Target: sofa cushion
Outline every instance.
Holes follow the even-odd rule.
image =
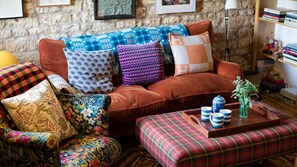
[[[67,60],[68,68],[68,72],[69,81],[72,86],[79,91],[83,93],[108,93],[113,90],[112,75],[112,51],[108,50],[88,51],[76,51],[70,50],[65,48],[64,50]]]
[[[152,42],[147,44],[129,45],[118,45],[118,51],[123,78],[123,85],[141,85],[154,83],[165,78],[161,47],[159,41],[155,41],[157,42]]]
[[[69,84],[65,79],[60,76],[55,74],[51,74],[53,75],[49,75],[48,78],[49,80],[56,89],[63,92],[68,93],[75,94],[76,92]]]
[[[183,75],[192,73],[212,71],[213,69],[213,60],[211,50],[211,46],[209,37],[208,33],[204,33],[202,34],[190,36],[185,36],[185,37],[177,35],[171,34],[169,34],[170,42],[172,49],[175,62],[175,76]]]
[[[22,94],[1,100],[1,101],[6,108],[13,119],[17,126],[20,131],[35,132],[50,132],[54,135],[61,140],[72,136],[73,135],[77,134],[76,130],[72,127],[66,118],[64,114],[60,104],[52,89],[50,84],[48,80],[44,80],[32,88]]]
[[[79,94],[71,94],[57,93],[57,98],[58,98],[66,117],[69,121],[80,134],[91,134],[104,136],[108,136],[108,109],[110,105],[110,97],[106,95],[102,94],[89,94],[85,95]]]
[[[166,108],[166,99],[158,94],[147,90],[143,87],[138,85],[134,85],[132,86],[120,86],[115,90],[111,93],[108,94],[111,98],[111,105],[109,109],[109,113],[110,125],[115,124],[122,122],[135,121],[139,117],[163,112]]]
[[[164,97],[170,101],[174,101],[174,106],[183,106],[188,105],[185,107],[192,107],[199,106],[201,102],[204,103],[211,104],[211,101],[209,99],[212,99],[212,95],[222,94],[226,99],[227,103],[230,98],[225,96],[228,95],[234,90],[233,81],[212,73],[196,73],[194,74],[190,74],[177,77],[168,77],[168,78],[153,84],[147,87],[148,90],[156,93]],[[204,99],[208,99],[209,100],[203,101]]]

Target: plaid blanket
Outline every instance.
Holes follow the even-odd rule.
[[[180,24],[175,26],[165,26],[155,27],[147,28],[149,27],[135,28],[130,28],[104,34],[91,35],[72,37],[61,37],[60,40],[63,40],[67,48],[72,50],[83,51],[106,50],[112,50],[114,55],[114,64],[113,62],[114,67],[113,69],[115,74],[120,74],[117,46],[121,44],[125,45],[140,44],[148,43],[150,42],[159,40],[161,45],[163,49],[163,57],[165,65],[174,62],[171,49],[169,42],[168,33],[170,33],[184,36],[188,36],[189,34],[185,26]]]
[[[201,166],[205,167],[212,166],[229,166],[238,165],[280,155],[292,153],[297,151],[297,120],[286,115],[269,106],[266,106],[272,113],[277,115],[281,120],[281,125],[232,135],[214,138],[207,138],[183,119],[180,112],[169,113],[144,117],[137,119],[136,124],[136,135],[139,139],[142,145],[164,166],[172,167],[197,166]]]

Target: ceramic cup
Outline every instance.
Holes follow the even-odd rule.
[[[224,116],[224,124],[230,124],[231,122],[232,114],[232,110],[228,109],[221,109],[220,108],[219,113],[222,113]]]
[[[201,121],[205,122],[209,122],[209,117],[212,112],[212,107],[204,106],[202,106],[201,109]]]
[[[211,114],[210,115],[210,121],[212,124],[213,128],[222,128],[224,124],[224,115],[221,113],[213,113]]]

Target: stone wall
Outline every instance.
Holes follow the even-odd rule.
[[[24,0],[24,7],[25,17],[18,19],[10,19],[0,20],[0,50],[8,50],[14,53],[21,62],[30,61],[39,65],[38,42],[41,38],[49,38],[56,39],[62,36],[74,36],[88,34],[95,34],[102,33],[124,28],[146,26],[171,25],[179,23],[185,24],[195,22],[202,19],[209,19],[213,21],[214,33],[215,37],[212,49],[214,55],[223,59],[225,47],[225,28],[224,17],[225,13],[224,6],[225,0],[197,0],[197,9],[195,13],[182,13],[158,15],[155,14],[155,0],[137,0],[137,17],[132,19],[96,20],[94,20],[93,7],[93,0],[72,0],[72,6],[46,7],[36,7],[36,0]],[[231,61],[239,63],[247,70],[250,65],[252,42],[255,2],[255,0],[239,0],[240,4],[240,9],[231,11],[230,43],[231,55]]]

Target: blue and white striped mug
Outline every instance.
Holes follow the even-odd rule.
[[[224,124],[224,115],[221,113],[214,113],[210,114],[210,122],[212,123],[212,127],[215,128],[222,128]]]
[[[209,117],[212,112],[212,107],[204,106],[202,106],[201,109],[201,121],[205,122],[209,122]]]
[[[222,113],[224,116],[224,124],[230,124],[231,122],[232,114],[232,110],[228,109],[221,109],[220,108],[219,113]]]

